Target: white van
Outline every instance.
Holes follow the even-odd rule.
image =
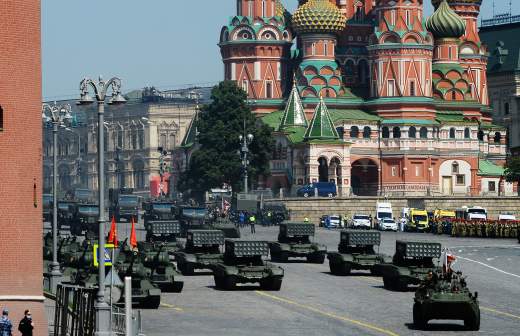
[[[391,203],[385,202],[377,202],[376,207],[376,221],[378,225],[380,221],[386,218],[394,219],[393,218],[393,214],[392,207]]]

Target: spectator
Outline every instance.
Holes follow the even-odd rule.
[[[21,332],[22,336],[32,336],[33,334],[34,324],[32,320],[32,316],[30,310],[26,309],[24,313],[24,317],[20,322],[18,328],[19,331]]]
[[[0,320],[0,336],[12,336],[12,323],[8,316],[9,312],[7,308],[4,308],[3,311],[2,316]]]

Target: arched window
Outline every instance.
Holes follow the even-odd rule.
[[[343,139],[344,139],[344,135],[345,131],[344,132],[344,127],[340,126],[341,127],[337,127],[336,129],[340,138]]]
[[[359,128],[356,126],[352,126],[350,130],[350,138],[358,138],[359,134]]]
[[[421,127],[420,130],[420,138],[425,139],[428,137],[428,131],[426,127]]]
[[[470,139],[471,135],[470,133],[470,129],[469,128],[465,128],[464,131],[464,138],[466,139]]]
[[[137,137],[138,137],[137,130],[133,127],[132,126],[131,133],[131,146],[133,150],[137,149],[138,144]]]
[[[138,141],[139,149],[143,149],[144,147],[144,130],[142,129],[141,128],[138,132]]]
[[[450,128],[449,133],[449,138],[451,139],[455,139],[456,135],[455,128]]]
[[[371,128],[369,126],[365,126],[363,129],[363,138],[368,139],[371,137]]]
[[[392,133],[393,131],[393,138],[401,138],[401,132],[400,128],[396,126],[395,128],[394,126]]]
[[[500,132],[496,132],[494,136],[494,143],[500,143],[501,139],[501,134]]]
[[[504,113],[505,115],[509,115],[510,111],[510,107],[509,103],[505,103],[504,106]],[[1,125],[0,127],[1,129]]]
[[[345,74],[348,76],[353,76],[354,74],[354,62],[352,60],[348,60],[345,65]]]
[[[143,161],[136,161],[133,163],[134,187],[137,189],[143,189],[145,188],[144,177],[144,165]]]
[[[385,126],[385,127],[382,128],[382,138],[389,138],[390,136],[389,128]]]
[[[452,165],[452,174],[458,174],[459,172],[459,164],[456,162],[455,161]]]
[[[484,132],[481,130],[479,130],[478,133],[478,140],[480,141],[484,141]]]
[[[410,126],[412,127],[409,127],[408,136],[410,138],[416,138],[416,128],[414,126]]]
[[[124,149],[124,133],[123,129],[121,129],[117,132],[118,136],[117,145],[120,149]]]

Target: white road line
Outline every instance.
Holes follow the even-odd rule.
[[[520,275],[515,274],[511,273],[505,271],[492,266],[479,261],[473,260],[468,258],[460,257],[462,256],[457,256],[456,258],[476,263],[486,267],[494,270],[501,273],[512,276],[518,278],[520,278]]]
[[[520,249],[520,247],[517,243],[516,245],[485,245],[475,246],[471,245],[467,246],[452,246],[448,247],[451,249],[466,248],[507,248]]]

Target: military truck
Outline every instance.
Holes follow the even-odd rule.
[[[74,208],[77,204],[77,202],[73,200],[59,200],[57,206],[58,213],[57,216],[58,220],[57,224],[60,231],[63,226],[67,226],[70,227],[73,216],[73,212]]]
[[[480,328],[480,311],[477,292],[473,293],[469,291],[466,281],[461,272],[454,272],[450,270],[447,273],[437,270],[429,273],[427,277],[422,282],[415,294],[413,309],[413,321],[416,328],[422,329],[426,327],[428,322],[433,319],[452,320],[463,320],[466,328],[470,330],[478,331]]]
[[[278,225],[283,222],[290,220],[290,216],[289,212],[286,207],[284,203],[265,203],[261,212],[262,223],[269,226],[272,225]]]
[[[83,231],[90,231],[96,233],[99,231],[98,221],[99,217],[99,207],[97,204],[85,203],[77,203],[70,206],[72,215],[72,217],[70,220],[70,231],[72,235],[78,236],[83,234]]]
[[[181,237],[186,237],[188,230],[194,230],[209,229],[211,228],[207,218],[208,212],[205,207],[187,206],[181,206],[179,209],[179,218],[181,226]]]
[[[193,275],[196,269],[212,269],[215,264],[223,262],[223,255],[220,248],[224,243],[224,233],[220,230],[188,230],[185,248],[180,251],[175,253],[175,259],[179,269],[183,275]]]
[[[165,244],[162,242],[156,242],[152,243],[148,242],[138,242],[138,248],[140,255],[142,253],[143,265],[149,269],[148,275],[151,282],[165,292],[181,292],[183,287],[183,281],[175,281],[175,276],[179,276],[174,264],[170,262],[169,254],[165,249]]]
[[[418,241],[402,241],[398,240],[396,243],[396,250],[391,263],[381,263],[374,266],[376,273],[382,275],[385,289],[403,291],[407,290],[408,285],[417,285],[426,278],[429,273],[441,268],[434,264],[434,259],[438,259],[441,254],[441,243]]]
[[[52,221],[53,213],[53,195],[49,194],[43,194],[42,197],[43,218],[44,223],[45,222],[50,222]]]
[[[280,224],[279,228],[278,241],[274,242],[269,242],[269,246],[271,255],[271,260],[279,262],[287,262],[289,258],[306,258],[308,262],[320,264],[324,262],[327,251],[326,246],[316,243],[310,242],[310,237],[315,236],[315,227],[313,224],[309,223],[286,222]]]
[[[146,241],[152,243],[159,243],[163,244],[162,249],[170,255],[172,255],[176,252],[182,248],[182,244],[177,241],[177,237],[180,233],[180,224],[178,220],[173,220],[169,221],[149,221],[146,236]]]
[[[391,263],[392,259],[388,256],[378,253],[374,250],[374,246],[379,246],[381,239],[381,233],[377,231],[344,230],[340,234],[340,241],[338,245],[338,252],[329,252],[327,256],[329,263],[331,273],[335,275],[350,275],[352,270],[369,270],[374,275],[378,275],[374,265],[384,263]]]
[[[280,290],[284,273],[283,268],[264,261],[262,257],[267,257],[269,252],[269,246],[267,241],[240,241],[227,239],[225,243],[224,261],[215,265],[213,270],[215,285],[216,289],[234,290],[239,283],[259,283],[261,288],[267,290]]]
[[[139,216],[140,198],[139,196],[133,194],[133,188],[122,188],[118,189],[111,188],[109,191],[109,203],[110,201],[109,214],[110,218],[114,217],[117,223],[122,219],[129,221],[133,218],[137,220]]]
[[[170,221],[177,220],[177,209],[174,202],[170,200],[150,200],[143,203],[144,217],[144,225],[146,230],[148,230],[151,222]]]

